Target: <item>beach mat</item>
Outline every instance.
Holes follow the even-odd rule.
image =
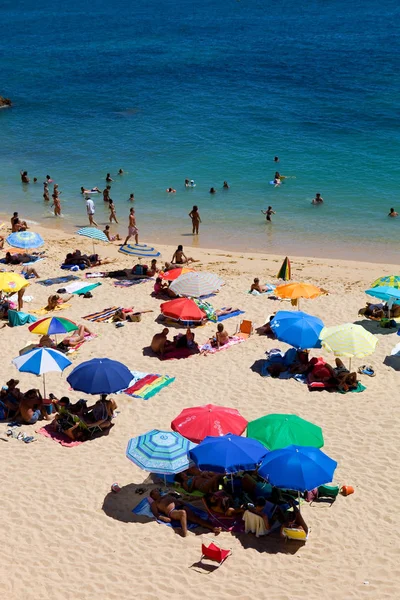
[[[52,312],[64,310],[65,309],[71,307],[71,304],[67,303],[63,303],[63,304],[58,305],[53,309],[51,311],[46,309],[45,307],[35,310],[30,310],[30,314],[31,313],[41,316],[39,315],[46,315]]]
[[[101,282],[93,283],[89,283],[82,281],[78,281],[80,282],[75,282],[65,286],[66,293],[74,294],[78,295],[80,294],[84,294],[90,291],[103,284],[99,283]]]
[[[60,284],[69,282],[74,280],[78,280],[80,278],[75,275],[66,275],[68,276],[63,276],[42,280],[35,282],[46,287],[49,286],[56,284]]]
[[[129,280],[125,279],[123,280],[117,280],[113,282],[115,287],[130,287],[135,285],[144,283],[150,279],[141,279]]]
[[[180,528],[181,526],[180,522],[173,520],[169,523],[156,519],[151,511],[149,499],[145,497],[132,511],[135,515],[143,516],[156,521],[160,524],[175,528]],[[190,504],[186,505],[199,517],[205,520],[208,520],[208,514],[204,511],[197,508]],[[193,523],[188,523],[188,529],[191,530],[200,526]]]
[[[93,322],[111,322],[112,317],[117,311],[122,309],[122,307],[115,306],[113,307],[107,308],[101,311],[96,312],[83,317],[83,319]]]
[[[206,351],[210,354],[214,354],[221,351],[225,350],[233,346],[241,343],[245,341],[245,339],[233,336],[229,341],[227,344],[220,346],[220,348],[213,347],[208,343],[203,345],[200,349],[200,351]]]
[[[232,317],[235,317],[240,315],[245,314],[245,311],[238,310],[228,314],[219,316],[218,315],[217,322],[220,322],[228,319]]]
[[[72,447],[80,445],[85,442],[71,440],[67,435],[60,432],[56,432],[55,430],[51,428],[51,424],[49,424],[36,431],[36,433],[44,436],[51,439],[56,442],[65,447]]]
[[[135,398],[139,398],[146,400],[154,396],[158,393],[165,387],[171,384],[175,379],[175,377],[170,377],[166,375],[139,373],[140,372],[132,372],[133,379],[129,387],[122,392]]]

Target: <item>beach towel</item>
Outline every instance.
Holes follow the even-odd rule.
[[[90,272],[85,274],[85,278],[104,278],[109,276],[109,273],[107,272]]]
[[[163,355],[157,354],[152,353],[152,355],[157,356],[161,360],[180,359],[184,359],[199,353],[199,349],[196,343],[196,348],[176,348]]]
[[[46,287],[49,286],[56,284],[66,283],[73,280],[77,280],[80,278],[75,275],[69,275],[67,276],[63,276],[37,281],[36,283],[40,284]]]
[[[218,316],[217,321],[220,322],[228,319],[232,317],[235,317],[240,315],[245,314],[245,311],[238,310],[231,313],[224,315]]]
[[[150,519],[156,520],[159,524],[166,525],[170,527],[177,528],[181,527],[180,522],[174,520],[169,523],[156,519],[151,511],[149,499],[145,497],[132,511],[133,513],[138,515],[147,517]],[[190,504],[186,505],[199,517],[205,520],[208,520],[208,516],[206,512]],[[188,523],[188,529],[195,529],[199,525],[192,523]]]
[[[69,438],[66,434],[60,432],[56,432],[55,430],[51,428],[51,424],[48,424],[35,432],[39,434],[52,439],[54,441],[65,447],[72,447],[77,446],[83,443],[82,441],[74,441]]]
[[[207,351],[207,353],[214,354],[220,351],[225,350],[233,346],[234,345],[241,343],[245,341],[245,339],[232,336],[227,343],[223,345],[219,348],[215,347],[212,347],[211,344],[207,343],[203,345],[200,349],[201,353],[203,351]]]
[[[366,386],[365,386],[359,381],[357,382],[357,386],[355,389],[351,389],[347,392],[343,390],[340,389],[336,390],[340,393],[344,394],[349,392],[357,393],[364,392],[362,391],[366,390]]]
[[[46,315],[52,312],[57,311],[63,310],[72,306],[68,303],[58,304],[54,309],[50,310],[49,310],[44,307],[40,309],[34,310],[30,310],[30,313],[41,316],[42,315]]]
[[[275,285],[266,283],[265,285],[267,289],[263,292],[259,292],[256,290],[248,291],[248,294],[256,296],[272,294],[275,290],[276,286]]]
[[[7,314],[10,327],[22,326],[26,324],[37,322],[37,318],[33,315],[22,312],[9,309]]]
[[[122,391],[127,395],[145,400],[147,400],[155,395],[165,387],[171,384],[175,379],[175,377],[170,377],[166,375],[152,374],[141,373],[132,371],[133,378],[128,388]]]
[[[71,270],[75,271],[77,270],[76,268],[77,266],[79,270],[83,270],[87,267],[86,266],[85,264],[75,265],[69,265],[63,264],[59,267],[63,270]]]
[[[75,282],[70,284],[66,286],[65,287],[66,293],[73,294],[83,294],[94,289],[95,288],[101,285],[101,283],[100,282],[88,284],[87,282],[81,281],[77,281]]]
[[[118,280],[114,281],[114,286],[119,287],[130,287],[134,285],[145,283],[147,281],[149,281],[149,279],[141,279],[129,280],[125,279],[123,280]]]
[[[101,311],[96,312],[83,317],[83,319],[93,322],[111,322],[113,316],[118,310],[122,310],[122,307],[115,306],[113,307],[107,308]]]

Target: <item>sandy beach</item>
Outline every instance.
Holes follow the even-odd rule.
[[[346,598],[392,599],[398,596],[399,566],[399,544],[396,533],[395,502],[400,489],[396,442],[400,421],[397,404],[398,372],[383,362],[398,340],[395,330],[381,328],[374,322],[363,320],[365,327],[380,338],[374,356],[353,360],[354,367],[372,363],[377,377],[359,376],[367,389],[361,394],[313,393],[297,382],[264,378],[250,368],[272,348],[288,349],[286,344],[254,334],[246,342],[214,355],[164,361],[142,354],[162,325],[156,322],[160,301],[151,297],[152,282],[125,288],[114,287],[112,279],[100,279],[91,299],[74,297],[60,315],[85,324],[98,336],[70,356],[74,366],[93,357],[117,358],[133,370],[173,376],[176,381],[149,400],[116,395],[119,413],[109,435],[68,449],[34,432],[45,423],[20,428],[38,439],[29,445],[15,439],[0,442],[3,479],[0,507],[3,543],[0,550],[3,595],[11,600],[120,599],[132,595],[142,600],[178,598],[263,598],[273,600],[319,599],[331,593]],[[208,574],[194,566],[200,559],[202,541],[214,541],[214,535],[197,528],[184,539],[175,530],[153,522],[139,522],[131,510],[144,498],[134,492],[138,487],[153,488],[145,483],[148,475],[124,457],[128,439],[154,428],[169,429],[171,421],[185,407],[213,403],[237,408],[248,421],[269,413],[294,413],[322,427],[325,440],[324,451],[338,462],[334,482],[355,487],[354,495],[341,497],[331,506],[302,504],[303,515],[311,530],[308,542],[300,547],[274,537],[257,540],[253,535],[221,533],[217,540],[222,547],[232,549],[232,556],[217,570]],[[377,264],[312,258],[292,258],[292,280],[313,283],[329,291],[329,295],[301,302],[301,309],[321,318],[326,326],[361,320],[356,314],[368,299],[364,292],[377,277],[394,273],[395,267]],[[290,303],[247,294],[252,279],[258,275],[261,282],[277,283],[276,275],[284,257],[187,248],[189,254],[200,260],[196,268],[213,272],[224,278],[225,285],[211,301],[214,307],[236,306],[257,326],[262,325],[272,312],[290,307]],[[42,279],[66,274],[59,267],[66,253],[75,247],[91,254],[91,240],[35,226],[45,239],[45,259],[34,265]],[[42,386],[42,381],[33,375],[19,374],[11,362],[22,347],[38,339],[24,327],[1,329],[2,351],[0,378],[2,385],[12,377],[20,379],[21,390]],[[144,314],[140,323],[127,323],[120,330],[110,323],[89,323],[81,317],[116,304],[154,312]],[[71,367],[62,374],[49,373],[46,387],[58,397],[68,395],[73,402],[86,395],[69,390],[66,379]],[[23,307],[26,312],[44,307],[50,294],[62,286],[43,287],[33,280],[25,293],[34,299]],[[118,245],[96,245],[97,253],[116,259],[116,268],[132,267],[134,260],[118,253]],[[204,343],[216,330],[213,323],[195,329],[196,341]],[[163,260],[170,260],[175,248],[157,245]],[[234,333],[240,316],[224,321],[228,333]],[[312,354],[333,362],[333,357],[324,350],[312,350]],[[123,489],[116,495],[109,490],[114,481]],[[0,423],[0,437],[6,438],[7,423]]]

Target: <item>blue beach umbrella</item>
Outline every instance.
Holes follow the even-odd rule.
[[[179,473],[189,468],[191,463],[187,453],[197,445],[175,432],[162,431],[155,429],[144,434],[129,440],[126,452],[126,457],[142,469],[150,472],[167,475]]]
[[[74,390],[81,391],[85,393],[93,395],[100,394],[110,394],[127,388],[132,380],[132,375],[130,370],[120,362],[105,358],[96,358],[79,364],[70,374],[67,379],[68,382]]]
[[[45,374],[48,372],[61,372],[70,365],[73,363],[62,353],[54,349],[42,347],[25,353],[12,360],[12,363],[17,367],[18,371],[31,373],[35,375],[43,375],[44,393],[44,397],[46,397],[45,378]]]
[[[278,311],[270,323],[271,328],[279,341],[285,342],[298,349],[318,348],[321,347],[319,339],[320,333],[324,326],[323,322],[318,318],[301,311]]]
[[[103,241],[108,243],[109,241],[105,234],[100,230],[94,227],[83,227],[77,231],[77,234],[80,235],[87,237],[93,240],[99,241]]]
[[[337,462],[332,459],[317,448],[308,446],[301,446],[291,445],[281,449],[273,450],[267,454],[263,460],[258,472],[260,476],[269,481],[271,485],[281,488],[295,490],[302,492],[311,490],[321,485],[331,482],[337,465]]]
[[[7,243],[11,246],[22,249],[37,248],[43,245],[44,241],[40,234],[30,231],[21,231],[10,234],[6,239]]]
[[[259,442],[255,440],[231,434],[224,435],[226,436],[217,437],[207,436],[195,449],[190,451],[189,455],[199,469],[204,470],[210,470],[219,473],[235,473],[239,471],[254,470],[269,451]]]
[[[162,254],[158,251],[157,251],[152,247],[145,244],[136,244],[134,245],[126,244],[119,247],[119,252],[140,258],[157,258]]]
[[[400,290],[394,287],[383,286],[374,287],[369,289],[364,292],[373,297],[387,302],[392,304],[396,302],[396,301],[400,301]]]

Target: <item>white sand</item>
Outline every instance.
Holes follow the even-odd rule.
[[[398,373],[382,363],[398,340],[396,334],[369,322],[366,326],[378,335],[379,343],[374,356],[354,361],[354,366],[372,363],[378,375],[374,378],[359,376],[368,389],[362,394],[310,393],[304,384],[263,378],[249,368],[271,347],[287,348],[285,344],[255,335],[244,343],[214,356],[196,356],[186,360],[161,362],[157,359],[143,356],[142,350],[161,327],[155,322],[160,302],[150,297],[151,283],[124,289],[114,287],[112,280],[98,280],[103,284],[93,292],[93,299],[74,298],[70,309],[57,313],[82,323],[82,316],[115,304],[156,311],[143,316],[143,321],[117,329],[111,324],[88,324],[99,337],[83,346],[73,359],[73,364],[98,356],[119,359],[133,369],[176,376],[176,381],[147,402],[122,395],[116,397],[120,411],[110,435],[69,449],[41,436],[31,445],[12,439],[7,443],[0,440],[3,482],[0,502],[2,597],[14,600],[118,599],[132,597],[141,599],[176,598],[264,598],[274,600],[327,597],[385,599],[398,597],[399,567],[399,545],[395,515],[400,488],[397,449],[399,424],[398,401]],[[303,514],[312,530],[308,543],[300,548],[273,538],[257,541],[252,535],[221,533],[217,542],[234,553],[221,568],[208,575],[189,567],[200,559],[202,540],[212,541],[214,536],[199,529],[184,539],[175,530],[155,523],[135,523],[131,510],[143,497],[133,493],[148,476],[124,457],[128,439],[153,428],[168,429],[171,421],[183,408],[210,402],[238,408],[248,420],[273,412],[295,413],[323,427],[326,453],[338,461],[335,482],[354,486],[355,494],[346,498],[340,496],[331,509],[324,505],[304,505]],[[322,318],[327,326],[357,320],[357,310],[367,301],[364,291],[376,277],[394,272],[391,266],[312,259],[292,260],[292,279],[314,283],[330,291],[330,295],[303,302],[301,308]],[[195,250],[194,255],[202,260],[200,268],[220,274],[227,283],[213,301],[215,307],[238,305],[256,325],[261,325],[270,313],[291,305],[245,294],[254,276],[273,282],[283,257],[230,254],[221,251]],[[2,360],[0,366],[0,383],[18,376],[22,390],[41,386],[41,380],[29,374],[18,374],[11,361],[26,343],[38,339],[24,327],[1,329]],[[47,257],[36,266],[42,277],[63,275],[58,266],[66,252],[75,247],[91,253],[91,241],[45,230]],[[50,373],[47,378],[49,391],[76,400],[83,395],[69,390],[66,381],[70,368],[62,375]],[[35,298],[25,309],[42,307],[59,286],[43,287],[34,283],[26,291]],[[99,245],[96,249],[105,255],[118,257],[117,268],[132,265],[133,261],[117,252],[117,247],[104,249]],[[216,328],[210,324],[196,330],[196,340],[204,342]],[[240,318],[225,321],[228,332],[232,334]],[[119,494],[112,494],[109,487],[116,480],[123,489]],[[171,259],[172,248],[161,247],[163,259]],[[30,434],[40,427],[36,425],[20,428]],[[5,438],[6,424],[0,424],[0,435]],[[333,360],[324,350],[314,353]]]

